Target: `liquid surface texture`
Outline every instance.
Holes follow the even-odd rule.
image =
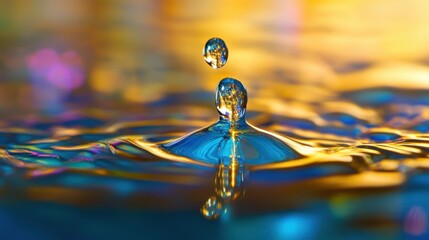
[[[5,1],[0,8],[0,179],[0,239],[22,240],[91,239],[363,239],[429,239],[429,58],[427,26],[429,19],[429,1],[419,0],[339,1],[248,1],[244,8],[242,2],[226,1],[145,1],[130,0],[92,1],[47,1]],[[222,120],[215,105],[214,92],[220,81],[229,75],[243,82],[248,100],[243,122],[237,113],[233,135],[230,116],[243,110],[228,107]],[[203,61],[201,50],[211,36],[222,37],[230,50],[227,64],[217,70]],[[225,146],[222,152],[204,144],[208,137]]]
[[[426,192],[427,154],[429,146],[428,121],[423,118],[421,105],[413,108],[415,98],[423,93],[415,92],[411,96],[400,90],[389,90],[390,94],[409,102],[404,112],[404,103],[379,106],[377,97],[365,98],[366,108],[348,103],[341,94],[330,104],[321,105],[316,101],[306,105],[307,114],[314,117],[297,117],[291,114],[292,105],[284,106],[288,111],[274,111],[267,115],[268,107],[260,104],[263,99],[251,98],[249,107],[255,106],[246,112],[248,121],[265,130],[276,133],[277,137],[237,121],[236,130],[245,132],[250,137],[237,138],[245,151],[236,151],[242,159],[230,159],[233,147],[229,133],[230,123],[222,119],[212,126],[185,136],[191,131],[203,127],[216,119],[212,93],[206,94],[207,108],[193,107],[194,101],[184,104],[198,115],[184,119],[168,119],[168,112],[180,112],[183,106],[171,105],[155,120],[142,116],[139,112],[127,111],[127,121],[109,122],[110,117],[95,116],[92,111],[62,115],[52,121],[42,119],[3,124],[0,155],[1,163],[3,205],[13,214],[26,208],[25,216],[34,216],[40,222],[48,222],[61,217],[54,212],[36,213],[48,203],[50,210],[68,214],[68,219],[80,220],[83,216],[95,223],[100,215],[106,224],[121,224],[116,220],[119,213],[122,218],[148,221],[148,225],[155,229],[157,225],[168,220],[173,222],[194,221],[216,236],[220,230],[202,220],[200,214],[209,219],[232,223],[235,229],[244,229],[243,223],[252,228],[260,228],[263,223],[277,224],[290,221],[298,221],[313,229],[333,224],[342,224],[351,233],[357,227],[355,223],[345,224],[344,219],[354,219],[365,222],[376,218],[377,224],[393,224],[392,229],[401,228],[407,222],[407,229],[414,229],[408,223],[425,212],[425,200],[419,197]],[[202,147],[209,137],[224,142],[225,149],[220,160],[213,146]],[[261,148],[259,156],[245,142],[265,146],[265,142],[252,142],[267,137],[276,149]],[[374,96],[385,94],[385,90],[365,90],[355,91],[344,96],[357,98],[370,93]],[[180,152],[184,149],[205,149],[204,161],[198,159],[200,152],[194,151]],[[118,203],[130,206],[133,210],[118,210]],[[334,234],[331,230],[316,230],[327,236]],[[264,156],[277,157],[276,161],[266,162]],[[264,235],[272,232],[268,228],[261,228]],[[391,201],[400,201],[402,205],[390,205]],[[371,229],[373,238],[380,232]],[[281,139],[276,146],[271,139]],[[367,227],[358,225],[356,232]],[[287,135],[289,145],[283,144]],[[185,141],[176,141],[184,136]],[[137,225],[133,231],[139,232]],[[374,205],[378,208],[369,211]],[[170,209],[166,216],[165,209]]]

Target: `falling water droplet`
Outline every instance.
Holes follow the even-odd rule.
[[[228,58],[228,51],[227,47],[225,43],[222,39],[218,38],[211,38],[211,39],[207,41],[203,50],[203,55],[205,60],[209,65],[215,69],[223,67],[226,63]]]
[[[219,217],[221,213],[222,209],[222,204],[215,196],[211,196],[201,208],[201,212],[205,218],[206,217],[208,219],[215,219]]]
[[[215,104],[219,113],[223,119],[226,119],[233,122],[238,120],[244,117],[246,111],[247,99],[247,92],[243,84],[239,81],[233,78],[225,78],[221,80],[216,90],[215,97]]]

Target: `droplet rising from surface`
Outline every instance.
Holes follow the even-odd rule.
[[[205,60],[209,65],[215,69],[223,67],[226,63],[228,58],[228,49],[225,43],[222,39],[218,38],[211,38],[211,39],[207,41],[203,50],[203,55]]]
[[[244,117],[246,111],[247,101],[247,91],[242,83],[236,79],[232,78],[225,78],[221,80],[216,90],[215,97],[215,104],[219,113],[223,119],[226,119],[233,122],[238,120]]]
[[[239,161],[244,161],[249,165],[254,165],[295,159],[301,156],[301,152],[308,152],[308,148],[291,139],[278,136],[254,127],[246,122],[245,116],[247,101],[247,91],[241,82],[233,78],[224,78],[219,84],[216,90],[215,97],[215,104],[218,111],[221,116],[219,121],[205,128],[203,128],[191,133],[184,137],[168,142],[160,144],[159,148],[166,152],[177,156],[181,156],[211,164],[219,164],[219,159],[226,159],[230,158]]]

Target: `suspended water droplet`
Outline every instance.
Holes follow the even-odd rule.
[[[222,204],[215,196],[211,196],[201,208],[201,212],[205,218],[206,217],[208,219],[215,219],[219,217],[222,211]]]
[[[226,63],[228,58],[228,51],[227,47],[225,43],[222,39],[218,38],[211,38],[211,39],[207,41],[203,50],[203,55],[205,60],[209,65],[215,69],[223,67]]]
[[[239,81],[233,78],[226,78],[221,80],[216,90],[215,97],[215,104],[219,113],[221,117],[230,121],[236,121],[245,116],[247,101],[247,92],[243,84]]]

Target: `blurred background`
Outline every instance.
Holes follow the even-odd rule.
[[[173,0],[158,1],[124,0],[92,1],[44,0],[36,1],[14,0],[2,0],[0,11],[0,116],[54,115],[70,109],[96,107],[101,101],[136,105],[158,101],[168,94],[181,94],[192,91],[211,93],[223,77],[231,76],[240,79],[247,87],[251,97],[272,98],[282,97],[306,102],[321,101],[338,92],[372,87],[429,88],[429,32],[426,25],[429,20],[429,3],[425,0],[326,0],[220,1]],[[215,36],[223,38],[229,47],[230,56],[227,65],[221,69],[213,70],[203,61],[202,48],[208,39]]]
[[[166,1],[123,0],[0,0],[0,234],[18,239],[87,239],[98,234],[99,239],[117,238],[140,239],[144,236],[187,236],[227,239],[255,238],[292,239],[333,239],[342,234],[348,239],[428,239],[429,123],[429,1],[425,0],[235,0],[202,1],[198,0]],[[322,153],[332,164],[304,165],[300,168],[280,166],[252,171],[245,197],[231,211],[231,221],[210,222],[200,217],[199,209],[214,192],[215,169],[183,164],[153,154],[132,143],[133,139],[157,142],[178,137],[214,122],[217,116],[213,103],[213,92],[221,79],[228,76],[241,80],[249,92],[248,122],[266,130],[296,139],[312,147],[324,149],[347,159],[336,164],[329,154]],[[214,70],[203,61],[202,48],[211,37],[222,37],[229,49],[229,61],[223,68]],[[364,150],[374,155],[366,155],[354,166]],[[189,222],[195,227],[189,232]]]

